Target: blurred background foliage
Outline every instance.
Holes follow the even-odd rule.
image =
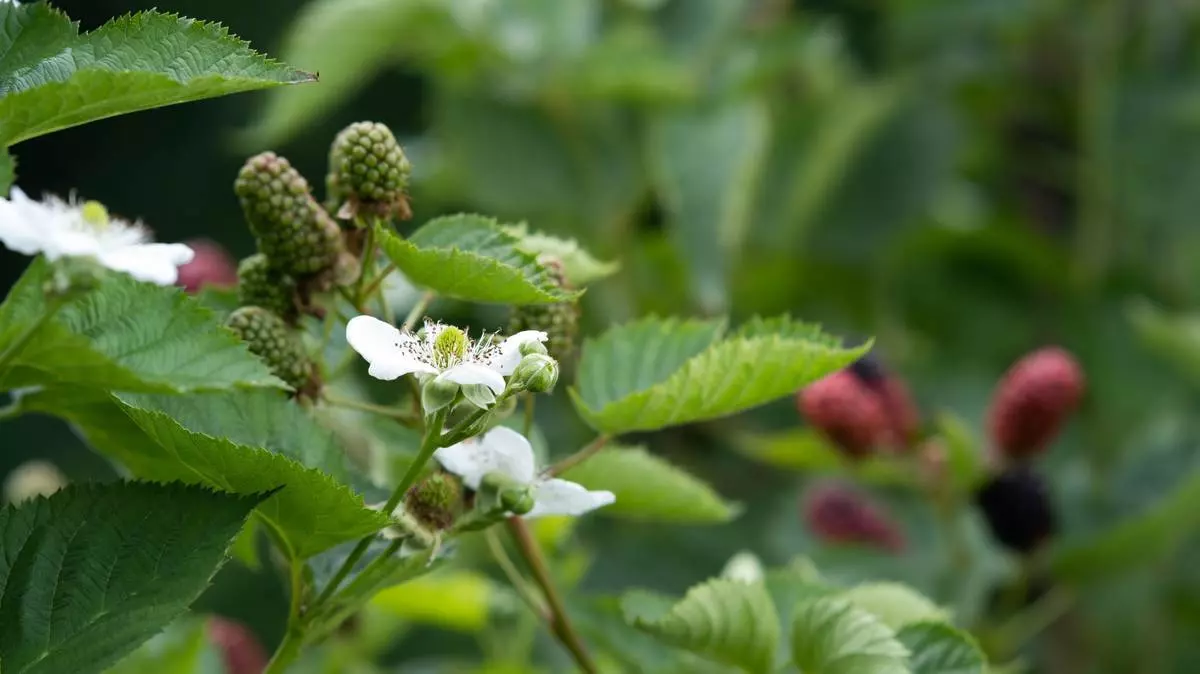
[[[876,336],[877,353],[912,385],[930,426],[940,414],[956,420],[979,452],[984,407],[996,378],[1021,354],[1043,344],[1058,343],[1078,354],[1090,386],[1079,417],[1043,460],[1067,540],[1084,539],[1155,504],[1197,469],[1200,327],[1186,313],[1200,305],[1200,5],[1174,0],[407,0],[62,0],[56,4],[89,29],[118,13],[151,7],[221,21],[259,48],[321,76],[320,84],[136,114],[58,133],[19,145],[19,183],[27,192],[79,193],[150,224],[162,240],[211,237],[240,257],[254,250],[230,186],[244,157],[268,147],[285,155],[317,185],[336,130],[360,118],[385,122],[396,132],[414,164],[414,224],[449,211],[481,212],[580,240],[601,258],[621,260],[620,274],[589,289],[583,301],[587,334],[643,313],[748,316],[788,312],[855,339]],[[979,626],[988,600],[1013,569],[967,511],[970,572],[951,565],[929,506],[906,490],[879,483],[870,488],[904,525],[909,544],[901,555],[820,547],[798,516],[798,496],[813,474],[747,458],[740,431],[794,428],[802,424],[789,400],[734,420],[645,437],[651,447],[707,478],[746,510],[728,526],[675,528],[593,518],[582,524],[590,560],[583,586],[600,591],[639,585],[677,593],[715,572],[738,549],[752,549],[772,564],[806,553],[834,578],[896,578],[913,584]],[[1160,527],[1160,553],[1082,586],[1080,606],[1024,651],[1034,672],[1187,672],[1200,666],[1200,548],[1190,533],[1200,509],[1182,507]],[[34,418],[5,426],[0,475],[33,455],[51,458],[74,480],[112,473],[60,423]],[[231,565],[201,605],[250,622],[268,643],[279,636],[282,593],[268,575]],[[394,648],[407,657],[475,649],[471,624],[435,633],[407,613],[419,635]],[[545,435],[565,451],[588,438],[565,403],[538,410]],[[501,327],[497,315],[448,305],[455,318]],[[21,273],[21,258],[0,252],[4,285]]]

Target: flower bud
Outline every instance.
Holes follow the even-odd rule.
[[[411,171],[409,161],[389,128],[385,124],[374,122],[355,122],[338,133],[330,148],[327,190],[331,211],[336,212],[339,218],[350,219],[358,212],[364,211],[385,217],[394,215],[404,220],[411,216],[405,193]]]
[[[249,159],[240,171],[234,186],[246,219],[258,242],[259,250],[267,256],[275,267],[291,275],[306,276],[317,274],[333,268],[343,247],[340,228],[318,204],[312,196],[307,181],[283,158],[271,152],[264,152]]]
[[[875,447],[886,443],[890,435],[890,426],[888,418],[879,399],[851,372],[843,370],[832,374],[804,388],[797,396],[799,410],[807,420],[832,442],[852,458],[860,458],[870,454]]]
[[[218,617],[210,617],[208,625],[209,640],[218,648],[225,666],[225,670],[231,674],[261,674],[268,662],[267,653],[252,632],[242,624]]]
[[[826,482],[815,485],[805,494],[802,507],[803,519],[816,538],[827,543],[869,545],[898,553],[905,548],[905,538],[899,526],[863,495],[849,487],[835,482]]]
[[[990,478],[976,493],[975,500],[982,511],[995,540],[1008,549],[1021,554],[1031,553],[1053,536],[1057,528],[1057,519],[1047,488],[1043,480],[1027,466],[1016,466]]]
[[[246,343],[249,350],[263,360],[271,369],[274,374],[298,392],[305,391],[313,385],[313,368],[299,336],[288,328],[281,317],[261,307],[252,306],[236,309],[226,320],[226,325]]]
[[[439,379],[434,376],[430,376],[422,387],[422,393],[421,397],[422,407],[426,415],[432,414],[452,404],[455,400],[460,390],[459,385],[451,381]]]
[[[531,340],[521,344],[519,348],[519,352],[522,356],[526,356],[534,354],[548,355],[548,349],[541,341]]]
[[[185,242],[195,253],[191,261],[178,267],[178,275],[176,285],[183,287],[187,293],[196,293],[205,286],[230,287],[237,283],[238,277],[233,260],[225,249],[215,242],[205,239],[198,239]]]
[[[6,499],[13,504],[18,504],[29,499],[39,496],[49,496],[67,485],[67,479],[55,465],[49,462],[41,460],[31,460],[20,465],[13,469],[5,479],[3,490]]]
[[[761,562],[757,556],[747,551],[741,551],[728,561],[721,574],[723,578],[751,584],[762,581],[764,577],[764,570]]]
[[[243,259],[237,268],[239,306],[258,306],[269,310],[283,318],[287,323],[294,323],[298,313],[296,303],[296,283],[291,277],[279,270],[272,267],[267,256],[260,253]]]
[[[1032,352],[1013,365],[996,387],[988,414],[989,435],[996,449],[1005,457],[1021,460],[1041,452],[1057,435],[1066,419],[1076,407],[1083,393],[1085,382],[1081,367],[1068,351],[1055,347],[1049,347]]]
[[[479,493],[483,497],[483,502],[479,504],[486,510],[497,506],[508,512],[518,515],[526,514],[533,508],[534,500],[528,486],[514,482],[502,474],[493,472],[485,475],[481,481]]]
[[[103,266],[93,258],[68,256],[60,258],[53,263],[51,276],[43,283],[43,292],[49,297],[64,299],[84,294],[98,287],[107,272]]]
[[[404,504],[406,509],[421,525],[437,531],[450,529],[461,512],[462,500],[462,487],[458,480],[449,474],[439,471],[426,477],[409,489],[405,496]]]
[[[534,353],[523,357],[511,377],[509,386],[515,389],[537,393],[547,392],[552,390],[557,382],[559,373],[557,361],[546,355]]]
[[[526,330],[535,330],[547,332],[548,339],[545,347],[550,355],[569,368],[575,357],[579,330],[580,308],[577,300],[556,303],[518,306],[514,307],[509,326],[508,333],[513,334]],[[543,266],[550,272],[550,276],[559,287],[568,290],[572,288],[559,261],[554,259],[542,259]]]

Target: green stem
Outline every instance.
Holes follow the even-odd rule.
[[[368,296],[364,291],[366,279],[373,269],[376,257],[375,225],[366,226],[366,240],[364,246],[360,273],[354,287],[354,304],[360,313],[366,313],[365,301]]]
[[[534,415],[535,399],[533,395],[526,393],[524,396],[524,409],[523,434],[528,438],[532,431],[534,424]]]
[[[611,438],[611,436],[606,434],[601,434],[590,443],[575,453],[552,465],[543,472],[546,477],[552,477],[560,475],[575,466],[585,461],[598,452],[604,447]]]
[[[410,427],[418,427],[422,420],[408,412],[388,407],[333,395],[325,392],[322,397],[325,402],[334,406],[370,413],[395,419]]]
[[[549,623],[551,619],[546,608],[538,598],[535,588],[521,574],[505,550],[494,529],[490,528],[484,531],[485,538],[492,555],[521,600],[537,615]]]
[[[1004,653],[1014,654],[1027,642],[1049,627],[1070,610],[1075,601],[1074,595],[1068,590],[1061,588],[1055,588],[1026,609],[1005,622],[998,630],[1000,636],[997,640]]]
[[[291,586],[289,608],[288,627],[284,637],[263,674],[275,674],[284,672],[299,655],[304,643],[304,632],[301,613],[303,594],[303,579],[301,566],[296,560],[292,560],[289,564]]]
[[[526,562],[532,571],[535,581],[543,592],[549,607],[551,617],[550,624],[555,635],[571,654],[582,671],[588,674],[596,674],[598,670],[573,626],[560,596],[550,576],[540,548],[528,528],[524,520],[519,517],[510,517],[507,521],[514,539]]]
[[[31,325],[0,354],[0,372],[4,369],[35,336],[38,331],[57,314],[60,309],[67,303],[61,298],[53,298],[48,301],[46,309],[38,319]]]
[[[402,330],[407,331],[412,331],[418,321],[425,313],[435,296],[435,292],[429,291],[424,293],[412,308],[402,324]]]
[[[297,658],[303,645],[303,637],[301,633],[289,630],[284,636],[283,640],[272,657],[262,674],[282,674]]]
[[[383,508],[383,512],[390,516],[421,472],[425,465],[439,446],[442,429],[446,415],[446,409],[433,413],[429,420],[418,456],[410,466],[394,490]],[[362,538],[315,601],[313,606],[320,606],[330,598],[365,553],[374,539],[374,535]]]
[[[394,263],[389,263],[366,287],[364,291],[364,295],[369,296],[373,295],[380,287],[389,275],[397,269]]]

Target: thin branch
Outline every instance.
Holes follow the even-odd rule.
[[[517,545],[534,576],[535,581],[541,589],[549,605],[552,630],[561,643],[566,647],[582,671],[588,674],[597,674],[598,670],[587,651],[582,641],[571,623],[560,595],[551,578],[539,546],[529,530],[524,520],[519,517],[511,517],[506,521]]]
[[[582,463],[597,453],[611,440],[611,436],[605,434],[601,434],[590,443],[580,450],[545,469],[544,474],[547,477],[554,477],[560,475],[573,467]]]

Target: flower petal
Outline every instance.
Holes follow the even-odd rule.
[[[0,199],[0,243],[11,250],[26,255],[35,255],[43,250],[46,236],[56,228],[46,226],[46,220],[58,216],[50,209],[45,209],[38,203],[30,199],[18,188],[14,186],[11,190],[11,199]]]
[[[392,325],[370,316],[362,315],[351,318],[346,327],[346,342],[370,364],[368,373],[373,377],[383,380],[393,380],[412,372],[437,373],[419,343],[412,335],[402,332]]]
[[[528,330],[519,332],[509,337],[499,345],[499,351],[489,361],[488,365],[502,375],[508,376],[515,370],[521,359],[520,348],[523,344],[530,342],[546,342],[548,338],[547,333],[543,331]]]
[[[535,474],[535,458],[531,444],[522,434],[503,426],[496,426],[481,437],[481,445],[491,456],[494,470],[521,484],[529,484],[533,482]]]
[[[451,446],[437,449],[433,457],[448,471],[461,477],[465,485],[472,489],[478,489],[484,475],[495,470],[495,456],[483,446],[478,438],[472,438]]]
[[[194,256],[194,250],[183,244],[143,244],[99,252],[96,256],[97,260],[107,268],[128,274],[136,279],[160,285],[173,285],[178,277],[178,267],[190,261]]]
[[[462,385],[482,384],[488,387],[497,395],[503,392],[506,387],[505,379],[497,372],[483,365],[475,363],[460,363],[443,372],[437,379],[450,381]]]
[[[556,478],[539,482],[535,487],[533,493],[535,503],[533,509],[524,516],[530,518],[552,515],[565,515],[578,516],[615,502],[615,495],[609,491],[590,491],[576,483]]]

